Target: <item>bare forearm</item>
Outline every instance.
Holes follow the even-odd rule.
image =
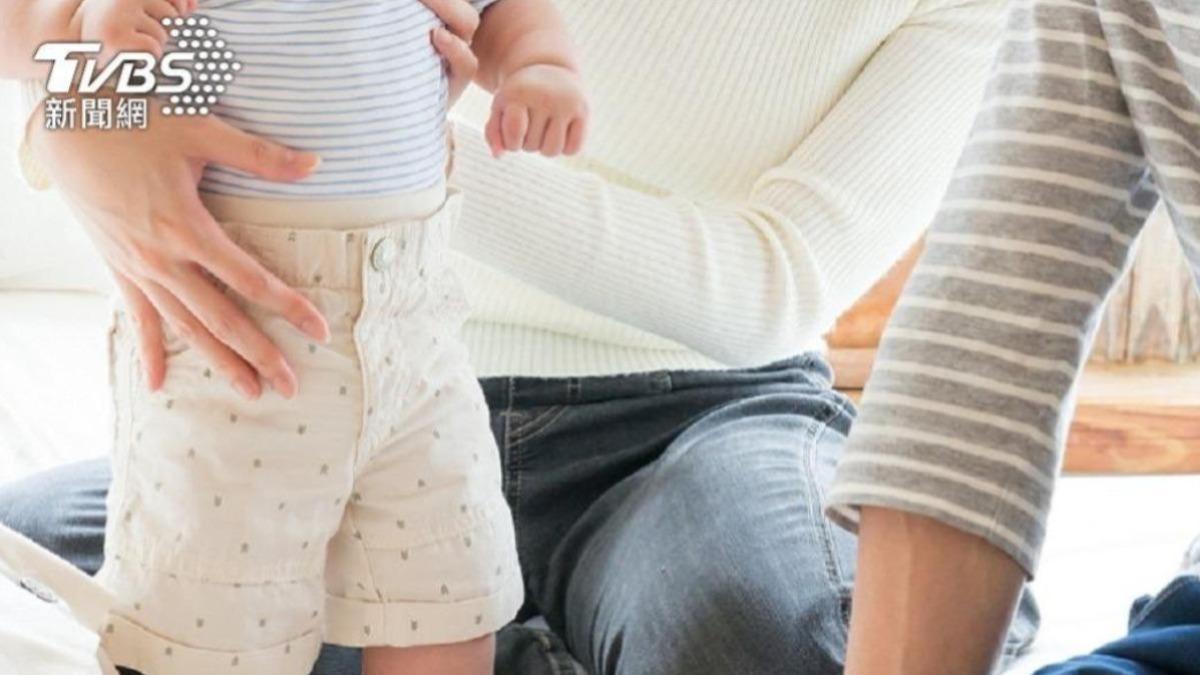
[[[983,675],[992,672],[1025,575],[1014,560],[984,540],[927,518],[889,509],[866,507],[862,511],[858,562],[846,675]]]
[[[472,47],[480,60],[476,81],[487,90],[494,91],[505,75],[532,64],[558,65],[576,72],[577,65],[564,21],[551,0],[502,0],[485,11]]]
[[[79,6],[79,0],[0,0],[0,79],[29,79],[45,77],[47,64],[33,61],[33,55],[39,45],[49,41],[79,41],[79,27],[74,17]]]

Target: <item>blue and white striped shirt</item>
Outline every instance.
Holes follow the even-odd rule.
[[[206,16],[242,66],[213,111],[239,129],[320,155],[324,162],[310,178],[290,184],[267,181],[227,167],[209,166],[200,184],[201,191],[234,196],[276,199],[337,199],[410,193],[433,187],[443,180],[447,148],[445,134],[448,89],[442,61],[431,45],[430,32],[440,21],[420,0],[200,0],[197,16]],[[479,11],[496,0],[470,0]]]

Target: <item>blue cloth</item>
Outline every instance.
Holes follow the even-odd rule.
[[[513,624],[498,634],[496,675],[584,675],[589,672],[622,675],[830,675],[842,672],[856,540],[824,518],[823,501],[854,414],[851,403],[831,388],[831,371],[818,355],[806,355],[760,368],[724,371],[658,372],[587,378],[491,378],[482,380],[504,469],[504,489],[513,512],[528,598],[521,620],[542,614],[549,628]],[[95,461],[49,472],[0,490],[0,519],[92,573],[101,563],[107,462]],[[315,667],[315,675],[360,675],[358,652],[329,646]],[[1009,656],[1032,639],[1037,614],[1027,599],[1006,651]]]
[[[1200,575],[1186,574],[1178,577],[1156,596],[1146,596],[1136,601],[1131,609],[1129,635],[1102,647],[1091,654],[1040,669],[1035,675],[1200,675]]]

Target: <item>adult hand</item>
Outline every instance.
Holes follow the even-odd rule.
[[[475,76],[479,65],[478,60],[471,49],[471,44],[480,23],[479,14],[467,0],[423,0],[421,1],[441,19],[445,26],[434,29],[432,36],[434,47],[445,60],[450,83],[450,102],[452,106]]]
[[[49,172],[111,269],[137,328],[142,362],[150,389],[159,389],[166,375],[166,361],[162,321],[206,358],[244,396],[252,400],[262,394],[260,377],[285,398],[295,395],[298,382],[280,350],[214,281],[218,280],[251,302],[279,314],[315,340],[328,340],[329,327],[314,305],[276,277],[230,239],[200,201],[197,186],[205,166],[214,162],[278,181],[293,181],[309,175],[320,162],[314,154],[296,152],[238,130],[215,117],[165,117],[151,104],[147,129],[117,132],[103,129],[46,131],[41,124],[30,123],[29,136],[33,154]]]

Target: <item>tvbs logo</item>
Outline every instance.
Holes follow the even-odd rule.
[[[73,91],[91,95],[110,83],[116,93],[134,95],[164,95],[169,104],[163,107],[164,114],[189,115],[207,115],[242,67],[206,16],[185,18],[164,18],[161,23],[168,28],[168,48],[161,60],[150,52],[138,51],[119,52],[102,70],[96,61],[103,45],[95,42],[51,42],[41,45],[34,55],[35,60],[52,64],[45,88],[51,94],[64,94]]]

